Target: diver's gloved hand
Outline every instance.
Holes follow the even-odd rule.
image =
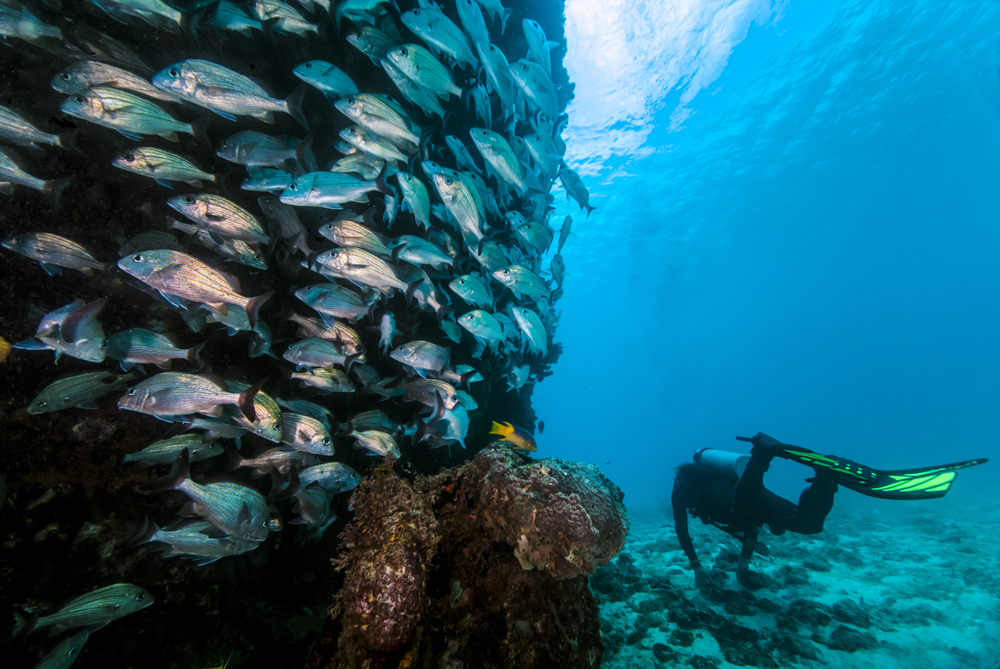
[[[700,590],[704,590],[711,587],[711,579],[707,570],[700,565],[694,568],[695,576],[695,581],[696,587]]]
[[[782,447],[782,443],[767,435],[759,431],[755,436],[750,439],[751,442],[755,449],[758,448],[777,450]]]

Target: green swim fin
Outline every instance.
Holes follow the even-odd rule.
[[[986,463],[987,459],[983,458],[939,466],[898,470],[880,470],[871,468],[838,456],[824,455],[782,443],[782,451],[776,455],[814,468],[817,472],[829,474],[837,483],[857,492],[876,498],[906,500],[935,498],[942,497],[947,493],[957,475],[957,470]]]

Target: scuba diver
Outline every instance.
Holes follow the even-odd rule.
[[[695,453],[693,462],[678,466],[671,498],[677,538],[695,573],[696,586],[700,589],[710,586],[709,574],[699,562],[688,531],[688,513],[723,530],[741,542],[742,548],[736,571],[737,581],[744,586],[754,552],[767,556],[767,548],[757,542],[759,530],[766,523],[772,535],[780,535],[787,531],[803,534],[821,533],[839,485],[869,496],[887,499],[924,499],[942,497],[949,489],[959,469],[988,462],[985,458],[929,468],[888,471],[874,469],[837,456],[822,455],[811,450],[779,442],[762,432],[751,437],[736,437],[752,444],[751,456],[706,448]],[[774,457],[781,457],[812,467],[815,473],[801,494],[797,505],[765,488],[763,478]]]

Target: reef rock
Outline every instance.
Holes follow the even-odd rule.
[[[605,565],[621,551],[630,526],[621,491],[594,466],[558,459],[530,460],[503,447],[481,451],[471,463],[407,482],[387,467],[358,487],[352,502],[356,517],[344,534],[346,551],[336,564],[346,571],[346,581],[330,611],[323,638],[314,646],[307,667],[468,667],[521,669],[598,666],[603,653],[597,602],[584,576]]]

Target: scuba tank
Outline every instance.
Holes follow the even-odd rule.
[[[724,474],[738,478],[742,475],[750,459],[749,455],[709,448],[705,448],[696,452],[693,458],[694,462]]]

